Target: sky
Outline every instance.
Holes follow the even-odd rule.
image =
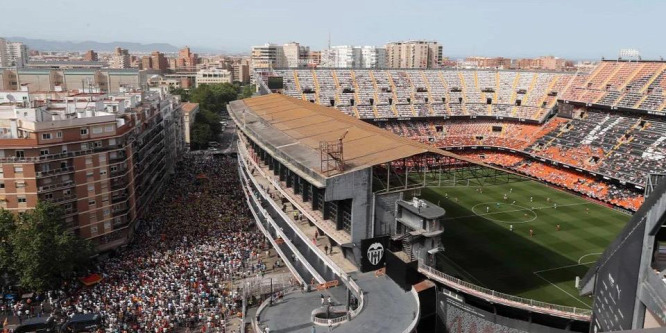
[[[453,1],[413,0],[396,1],[388,0],[176,0],[117,0],[111,1],[51,0],[28,1],[3,1],[2,10],[5,14],[0,22],[0,35],[63,41],[134,42],[144,43],[163,42],[178,46],[197,46],[233,52],[249,52],[252,45],[297,41],[316,50],[325,48],[330,34],[332,45],[383,45],[387,42],[411,39],[436,40],[444,46],[444,55],[452,57],[479,56],[529,57],[547,55],[578,59],[616,58],[619,50],[625,48],[639,49],[644,60],[666,56],[666,45],[663,41],[663,15],[666,11],[666,0],[550,0],[518,0],[504,1],[482,0]]]

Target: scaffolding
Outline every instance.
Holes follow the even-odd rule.
[[[332,171],[344,172],[345,168],[343,149],[343,140],[349,131],[346,131],[338,140],[334,141],[321,141],[319,145],[320,152],[321,156],[321,171],[328,176]]]

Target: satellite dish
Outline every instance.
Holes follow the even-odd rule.
[[[13,103],[14,102],[16,102],[16,98],[11,94],[8,94],[6,97],[9,101]]]

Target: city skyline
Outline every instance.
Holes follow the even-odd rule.
[[[195,4],[166,1],[159,7],[121,0],[113,7],[91,2],[83,7],[70,0],[64,0],[57,2],[42,2],[40,11],[31,14],[33,19],[50,29],[27,30],[20,15],[7,17],[0,22],[0,29],[6,37],[14,36],[61,41],[81,41],[92,40],[100,42],[122,41],[144,43],[162,42],[178,46],[188,45],[194,48],[220,49],[228,53],[248,53],[251,46],[269,42],[278,43],[297,41],[314,49],[326,49],[330,33],[333,45],[383,45],[390,41],[417,39],[438,40],[444,47],[444,55],[452,57],[482,56],[529,57],[548,55],[577,59],[615,58],[620,48],[634,48],[640,50],[644,59],[657,59],[666,54],[666,49],[654,42],[647,32],[659,29],[659,13],[666,9],[666,4],[653,1],[645,1],[616,9],[625,1],[549,2],[514,1],[498,3],[482,0],[471,3],[460,1],[379,2],[374,0],[356,4],[346,0],[324,5],[301,1],[282,3],[200,1]],[[24,9],[17,3],[7,3],[4,8],[9,12],[17,12]],[[185,24],[161,24],[153,16],[168,20],[174,17]],[[195,22],[202,33],[192,33],[191,22]],[[101,13],[115,21],[95,19]],[[321,20],[321,14],[338,20]]]

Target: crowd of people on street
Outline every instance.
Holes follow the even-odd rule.
[[[80,313],[101,313],[107,329],[113,332],[163,332],[184,331],[221,332],[226,320],[239,314],[243,295],[234,281],[262,275],[267,267],[258,255],[267,251],[268,244],[262,234],[255,229],[254,222],[244,201],[234,158],[221,156],[188,154],[176,167],[175,174],[170,177],[163,193],[152,205],[150,211],[140,220],[133,242],[117,255],[99,263],[96,271],[103,274],[103,281],[92,287],[83,287],[75,282],[58,291],[52,302],[55,313],[65,314]]]

